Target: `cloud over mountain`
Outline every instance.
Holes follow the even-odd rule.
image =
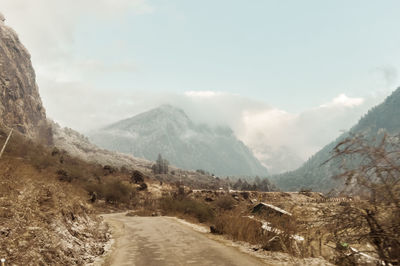
[[[322,105],[297,113],[292,113],[270,106],[265,103],[229,93],[219,92],[193,92],[181,94],[137,92],[131,94],[118,91],[113,92],[96,90],[82,83],[71,83],[62,85],[49,82],[46,87],[53,88],[42,94],[49,114],[62,124],[66,125],[84,132],[137,114],[164,104],[172,104],[182,109],[197,123],[206,123],[212,125],[226,125],[233,129],[236,136],[252,149],[257,158],[265,164],[272,173],[294,169],[314,153],[331,140],[339,136],[342,130],[348,130],[359,118],[364,113],[380,99],[381,97],[367,98],[362,101],[345,96],[340,96],[332,99],[331,104]],[[350,99],[353,103],[337,101],[337,99]]]

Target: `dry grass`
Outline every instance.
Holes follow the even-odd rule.
[[[51,173],[40,171],[29,163],[9,157],[0,160],[0,225],[2,237],[0,248],[0,256],[7,259],[9,265],[69,265],[84,264],[92,260],[93,256],[99,255],[103,252],[102,245],[107,239],[104,230],[100,228],[100,222],[89,205],[85,202],[86,192],[76,187],[71,184],[57,181]],[[80,249],[84,245],[86,249]],[[76,245],[70,243],[77,243]]]
[[[229,211],[218,216],[215,220],[215,227],[217,231],[223,234],[229,235],[233,240],[238,241],[243,241],[247,242],[251,244],[265,244],[268,239],[268,237],[264,235],[263,231],[261,227],[262,226],[261,222],[245,217],[235,215]]]
[[[244,241],[254,245],[258,245],[265,250],[286,252],[293,255],[301,256],[301,252],[298,245],[292,236],[296,234],[296,224],[293,220],[286,217],[269,217],[268,222],[272,230],[266,230],[262,228],[262,222],[253,218],[245,216],[238,216],[236,212],[224,212],[215,219],[215,227],[218,232],[228,235],[235,241]]]
[[[231,210],[235,207],[236,201],[229,195],[225,195],[221,197],[220,197],[215,201],[215,205],[222,210],[227,211],[227,210]]]
[[[96,182],[87,183],[85,187],[88,192],[92,193],[96,193],[99,199],[104,199],[108,203],[115,204],[122,203],[126,204],[130,204],[132,200],[136,197],[136,189],[130,185],[123,182],[119,180],[112,180],[102,183],[94,183]]]
[[[124,207],[131,207],[135,200],[136,192],[136,186],[128,184],[132,175],[128,172],[122,172],[117,169],[86,162],[68,155],[66,152],[52,147],[44,146],[27,139],[17,132],[12,136],[3,158],[17,159],[31,165],[40,172],[51,174],[57,180],[69,183],[77,187],[86,189],[88,194],[96,192],[98,199],[104,199],[107,203],[115,205],[127,205]],[[0,130],[0,135],[5,136],[6,134]]]
[[[214,220],[215,214],[211,207],[205,203],[201,201],[187,197],[179,197],[165,196],[159,199],[159,207],[163,214],[174,215],[180,214],[195,217],[200,223],[207,222],[211,222]]]

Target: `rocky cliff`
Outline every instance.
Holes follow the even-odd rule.
[[[50,136],[47,127],[45,110],[42,105],[35,78],[35,73],[31,63],[30,54],[22,44],[14,30],[5,25],[4,15],[0,14],[0,125],[15,129],[27,136],[34,139],[38,139],[44,135]]]

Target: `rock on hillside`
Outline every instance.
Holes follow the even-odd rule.
[[[206,125],[196,125],[182,110],[169,105],[165,105],[160,107],[116,123],[90,134],[90,139],[96,144],[104,148],[129,154],[150,160],[156,160],[159,153],[172,164],[182,169],[193,170],[202,169],[218,175],[255,176],[265,176],[269,173],[254,156],[248,147],[238,140],[231,129],[226,127],[212,128]]]
[[[343,134],[337,139],[326,146],[312,157],[297,170],[286,173],[280,175],[272,176],[271,179],[278,187],[284,190],[293,191],[299,190],[303,188],[311,189],[315,191],[329,192],[333,189],[339,192],[342,188],[343,182],[331,178],[340,173],[339,164],[341,163],[337,160],[332,160],[324,164],[332,155],[332,151],[337,144],[353,134],[364,134],[367,138],[372,139],[380,134],[386,133],[394,135],[400,133],[400,88],[398,88],[381,104],[373,108],[365,115],[359,121],[350,131]],[[347,160],[348,166],[353,166],[358,162]]]
[[[42,130],[46,130],[46,115],[39,94],[35,78],[35,73],[30,58],[30,54],[22,44],[13,29],[5,25],[3,15],[0,15],[0,123],[8,127],[17,129],[20,132],[31,138],[37,139],[47,133]]]

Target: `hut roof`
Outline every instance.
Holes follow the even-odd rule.
[[[257,212],[259,209],[264,208],[262,207],[268,208],[285,215],[292,216],[292,214],[276,206],[262,202],[253,207],[253,212]]]

